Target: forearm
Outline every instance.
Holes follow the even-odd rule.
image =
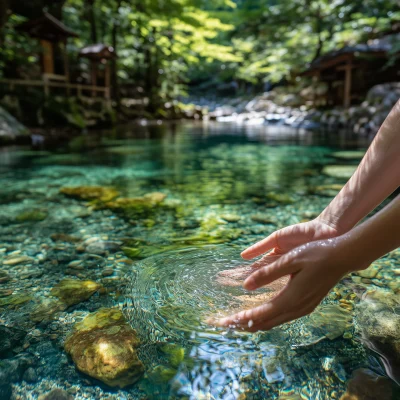
[[[388,116],[353,176],[330,204],[321,214],[319,218],[342,233],[348,231],[392,193],[400,186],[400,100]]]
[[[366,268],[375,260],[392,250],[400,246],[400,194],[382,210],[349,232],[343,235],[338,239],[347,250],[344,252],[343,256],[350,259],[352,263],[360,268]]]

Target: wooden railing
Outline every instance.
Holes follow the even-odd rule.
[[[102,94],[101,98],[102,96],[109,103],[111,99],[110,92],[110,88],[106,87],[103,87],[87,85],[71,83],[64,81],[59,81],[55,82],[51,80],[54,77],[46,77],[46,79],[40,80],[33,80],[11,79],[0,79],[0,83],[5,84],[13,91],[16,86],[42,87],[44,91],[45,97],[49,96],[51,88],[62,88],[66,89],[66,95],[69,96],[75,90],[78,97],[82,97],[84,92],[90,92],[92,97],[97,97],[97,93]]]

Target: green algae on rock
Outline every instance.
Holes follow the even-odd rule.
[[[304,342],[293,347],[306,347],[317,343],[325,339],[333,340],[342,336],[347,329],[351,327],[352,319],[352,314],[346,309],[334,304],[320,306],[308,317],[305,322],[307,334],[304,337]]]
[[[325,166],[322,171],[322,173],[330,177],[340,179],[346,180],[350,179],[352,175],[353,175],[357,168],[357,166],[355,165],[331,165],[329,166]]]
[[[113,188],[109,187],[97,186],[79,186],[77,187],[64,187],[60,189],[60,193],[72,198],[80,200],[91,201],[95,200],[103,202],[111,201],[119,195],[119,192]]]
[[[161,351],[166,355],[170,364],[174,367],[179,367],[179,366],[183,361],[185,357],[185,349],[182,347],[178,345],[174,344],[166,344],[161,347]]]
[[[310,193],[325,197],[335,197],[340,191],[343,187],[343,185],[339,184],[331,184],[329,185],[321,185],[314,187],[310,189]]]
[[[120,310],[111,308],[107,309],[105,308],[89,315],[82,321],[75,324],[72,334],[66,339],[65,346],[66,353],[70,354],[78,370],[103,382],[112,387],[125,387],[134,383],[141,377],[144,371],[144,367],[142,363],[139,359],[136,350],[140,343],[135,331],[129,326]]]
[[[348,160],[360,160],[364,157],[365,153],[365,151],[340,151],[330,154],[334,157],[339,159]]]
[[[161,384],[166,383],[173,379],[177,373],[177,369],[169,367],[162,365],[157,365],[152,371],[147,374],[148,379],[156,384]]]
[[[24,304],[32,300],[32,296],[22,293],[17,293],[19,294],[15,294],[2,298],[0,298],[0,307],[3,306],[15,306]]]
[[[17,222],[37,222],[42,221],[47,218],[48,214],[46,211],[42,210],[28,210],[18,214],[15,218]]]
[[[30,320],[34,322],[48,322],[54,319],[55,315],[59,312],[63,311],[67,308],[66,304],[58,300],[54,299],[42,299],[34,308],[30,314]]]
[[[87,300],[97,291],[102,288],[102,285],[90,280],[84,281],[73,279],[66,278],[59,282],[51,291],[51,295],[57,297],[64,303],[68,306],[71,306],[82,302]]]
[[[278,193],[274,192],[271,192],[266,195],[267,199],[277,203],[285,205],[289,204],[293,204],[295,201],[295,199],[289,195],[287,194]]]

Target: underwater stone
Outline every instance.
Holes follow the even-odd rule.
[[[185,355],[185,349],[182,347],[178,345],[172,344],[166,344],[161,347],[161,351],[167,356],[168,360],[173,367],[178,367],[184,359]]]
[[[60,189],[60,193],[72,198],[89,201],[96,200],[104,202],[111,201],[119,195],[118,191],[114,189],[109,187],[95,186],[81,186],[77,187],[65,187]]]
[[[39,303],[37,304],[29,316],[32,322],[49,322],[54,319],[55,313],[63,311],[68,307],[65,303],[55,299],[44,299]]]
[[[221,217],[224,220],[228,222],[233,223],[238,222],[241,218],[242,217],[236,214],[222,214]]]
[[[45,395],[39,396],[39,399],[37,400],[72,400],[75,398],[74,397],[64,390],[60,389],[53,389],[52,391]]]
[[[314,194],[325,197],[335,197],[338,193],[343,187],[343,185],[337,184],[333,184],[329,185],[323,185],[317,186],[309,190],[313,194]]]
[[[11,327],[3,326],[5,325],[0,325],[0,355],[3,356],[10,352],[14,348],[21,344],[27,333],[23,330]]]
[[[332,166],[327,166],[323,168],[322,173],[326,175],[334,178],[343,179],[350,179],[352,175],[353,175],[357,168],[357,166],[351,165],[330,165]]]
[[[148,378],[153,382],[157,384],[160,384],[168,382],[175,377],[177,371],[176,369],[161,365],[157,365],[152,371],[148,373]]]
[[[90,280],[84,281],[73,279],[66,278],[61,281],[51,290],[51,294],[59,299],[68,306],[74,305],[82,302],[87,300],[97,291],[102,288],[102,285]]]
[[[12,278],[8,275],[6,271],[0,270],[0,284],[6,283],[10,281],[11,279]]]
[[[26,263],[34,261],[34,259],[28,256],[23,255],[21,256],[14,256],[8,257],[4,260],[3,261],[3,265],[8,265],[12,266],[24,263]]]
[[[253,214],[252,216],[251,214],[251,219],[255,222],[263,224],[271,224],[275,225],[277,224],[269,215],[261,214]]]
[[[36,222],[41,221],[47,218],[48,214],[46,211],[42,210],[29,210],[21,213],[16,216],[16,221],[21,222]]]
[[[100,310],[87,316],[84,320],[75,324],[72,334],[66,339],[65,346],[66,353],[70,354],[78,370],[103,382],[112,387],[125,387],[134,383],[142,376],[144,369],[142,362],[138,358],[136,350],[140,342],[135,331],[129,326],[120,310],[116,309],[100,309]]]
[[[0,299],[0,307],[3,306],[7,306],[11,305],[15,306],[17,305],[21,305],[28,302],[32,300],[32,296],[26,294],[20,293],[22,294],[16,294],[9,296]]]
[[[393,390],[391,381],[386,377],[378,375],[369,369],[362,368],[353,372],[351,379],[348,382],[346,391],[340,399],[341,400],[394,400],[393,395]]]
[[[309,334],[306,341],[301,344],[293,346],[294,348],[308,346],[315,344],[326,338],[332,340],[341,337],[347,329],[351,326],[352,320],[352,314],[347,310],[335,304],[328,305],[323,305],[318,307],[309,317],[304,320],[305,326],[305,330],[309,332]]]
[[[283,194],[272,192],[271,192],[266,195],[267,199],[281,204],[293,204],[295,200],[293,200],[295,199],[287,194]]]
[[[364,157],[365,153],[365,151],[340,151],[330,154],[334,157],[339,159],[348,160],[360,160]]]
[[[85,250],[86,252],[94,254],[103,255],[110,252],[113,253],[117,252],[120,248],[121,244],[117,242],[109,241],[105,241],[99,240],[95,242],[88,245]]]

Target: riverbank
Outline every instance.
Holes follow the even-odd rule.
[[[370,89],[365,100],[361,104],[347,108],[319,109],[306,104],[306,99],[294,94],[283,95],[275,91],[271,91],[258,96],[251,100],[230,99],[222,106],[218,106],[208,114],[208,118],[223,122],[233,122],[238,124],[259,125],[269,124],[290,126],[295,128],[335,130],[344,129],[357,134],[369,137],[375,135],[388,114],[400,97],[400,83],[397,82],[377,85]]]

